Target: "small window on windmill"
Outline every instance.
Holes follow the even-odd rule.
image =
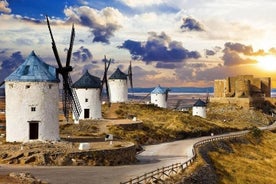
[[[13,84],[9,84],[9,88],[13,88]]]
[[[49,86],[49,89],[52,89],[52,84],[49,84],[48,88]]]
[[[29,73],[30,66],[28,65],[26,65],[23,70],[22,75],[28,75]]]
[[[112,141],[113,139],[113,134],[107,134],[105,137],[105,141]]]
[[[88,98],[85,98],[85,102],[88,102]]]
[[[31,107],[31,111],[34,112],[36,111],[36,107]]]
[[[30,85],[26,85],[25,88],[28,89],[30,88]]]

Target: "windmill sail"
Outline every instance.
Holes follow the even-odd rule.
[[[130,85],[132,93],[133,93],[133,80],[132,76],[133,78],[132,73],[132,69],[131,60],[130,63],[128,70],[128,76],[130,83]]]
[[[105,85],[107,97],[108,101],[109,99],[109,90],[107,82],[107,73],[111,63],[112,59],[107,60],[105,55],[103,60],[104,62],[104,72],[102,82],[101,89],[101,93],[100,93],[102,96],[102,92],[104,85]]]
[[[5,81],[3,81],[0,83],[0,88],[3,84],[4,86]]]
[[[72,87],[71,89],[72,84],[72,80],[69,74],[73,69],[70,65],[71,56],[72,52],[75,33],[74,24],[72,27],[70,42],[69,48],[67,54],[66,64],[65,67],[62,66],[61,61],[59,57],[56,45],[54,40],[49,21],[48,17],[46,16],[48,26],[52,42],[52,47],[58,66],[58,70],[57,68],[58,73],[62,75],[63,81],[63,89],[62,93],[63,109],[64,115],[67,121],[69,120],[69,116],[72,110],[77,121],[79,117],[81,112],[81,107],[78,99],[76,93]]]

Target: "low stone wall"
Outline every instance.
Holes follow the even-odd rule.
[[[37,142],[24,144],[14,143],[16,144],[8,143],[0,144],[0,163],[6,164],[41,165],[66,166],[106,166],[125,165],[132,164],[136,162],[136,154],[137,152],[135,144],[128,142],[112,141],[112,143],[108,141],[107,142],[97,143],[98,142],[89,143],[91,147],[86,150],[79,150],[79,143],[58,142],[56,143],[45,143]]]
[[[250,98],[241,98],[225,97],[211,97],[210,100],[211,104],[212,102],[215,103],[231,104],[235,104],[241,106],[245,108],[249,108],[250,106],[251,101]]]
[[[131,164],[136,162],[137,161],[136,156],[136,149],[135,145],[134,145],[127,147],[108,150],[86,151],[70,153],[66,155],[63,156],[61,155],[62,158],[55,161],[58,161],[53,165],[60,165],[64,166],[64,165],[85,166],[107,166],[126,165]],[[50,159],[52,158],[52,155],[44,155]]]

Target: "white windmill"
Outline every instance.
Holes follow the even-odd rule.
[[[59,140],[59,130],[58,117],[59,111],[58,107],[59,97],[59,80],[57,77],[56,68],[45,63],[35,55],[34,50],[27,58],[22,65],[21,65],[5,79],[6,107],[6,142],[24,142],[32,140],[41,140],[54,141]]]
[[[199,116],[203,118],[206,118],[206,103],[204,102],[200,99],[199,98],[193,106],[192,111],[192,115],[195,116]]]
[[[162,88],[159,84],[151,93],[151,103],[154,104],[159,107],[163,108],[167,108],[167,104],[168,96],[169,89],[167,88]]]
[[[131,62],[130,63],[128,70],[128,74],[123,73],[119,68],[116,69],[114,73],[110,76],[107,83],[109,102],[112,103],[116,103],[127,102],[128,100],[128,87],[127,80],[129,80],[131,89],[133,89],[132,73]]]
[[[100,119],[102,118],[101,105],[101,81],[98,77],[91,75],[87,70],[84,75],[72,85],[72,88],[74,88],[78,97],[78,99],[82,108],[81,113],[79,117],[80,120],[87,119]],[[79,122],[78,119],[74,118],[74,122],[77,123]]]

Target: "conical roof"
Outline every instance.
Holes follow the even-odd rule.
[[[118,67],[115,72],[108,78],[111,79],[122,79],[127,80],[127,74],[123,73]]]
[[[200,99],[199,98],[193,106],[200,107],[205,107],[206,105],[207,104]]]
[[[163,88],[159,85],[150,93],[153,94],[166,94],[167,93],[167,89]]]
[[[45,63],[37,57],[33,50],[31,53],[23,63],[12,73],[4,80],[7,81],[19,81],[44,82],[59,82],[56,71],[56,68],[52,66]]]
[[[86,71],[84,75],[71,86],[74,88],[101,88],[101,82],[100,78],[97,77],[92,75],[87,71]]]

